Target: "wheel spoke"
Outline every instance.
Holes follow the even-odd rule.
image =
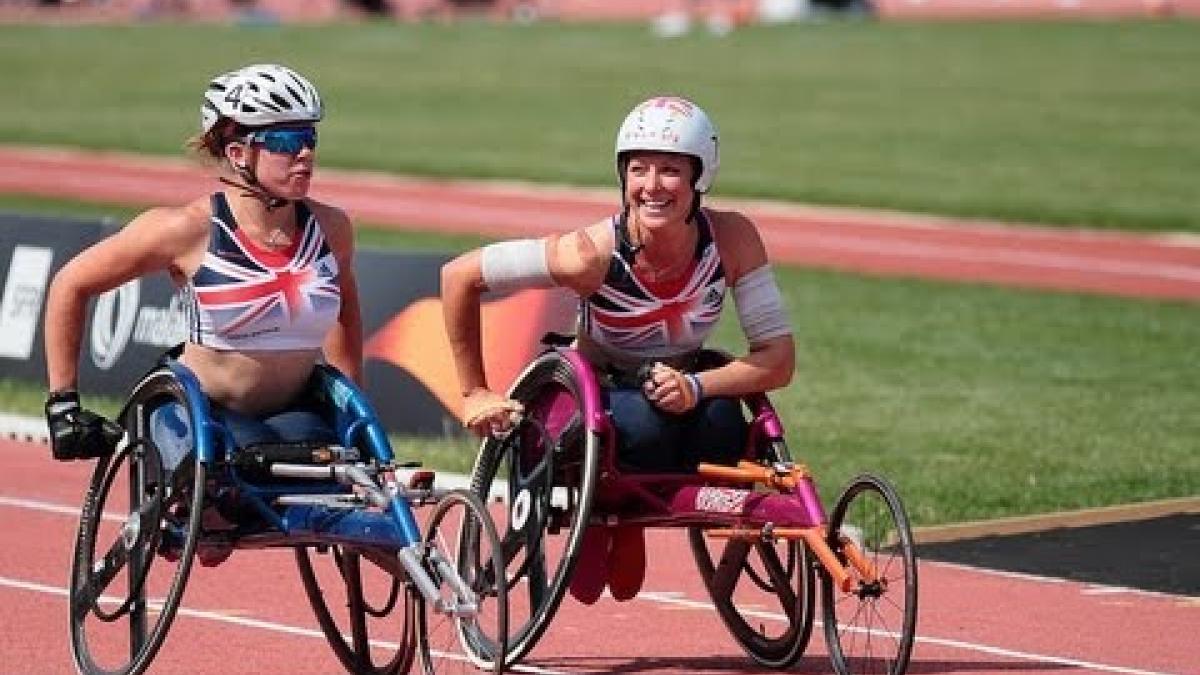
[[[831,532],[852,533],[860,526],[861,546],[875,570],[875,579],[862,579],[858,588],[835,599],[826,598],[826,635],[835,668],[841,674],[876,672],[898,675],[906,669],[914,638],[916,610],[916,577],[915,556],[903,507],[893,488],[882,479],[872,476],[860,476],[845,490],[832,511]],[[826,594],[837,593],[826,576]]]

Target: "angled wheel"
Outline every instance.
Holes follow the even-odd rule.
[[[752,659],[765,667],[781,669],[792,665],[805,653],[810,637],[813,624],[816,589],[815,574],[808,548],[799,542],[780,540],[774,542],[714,539],[708,539],[701,527],[690,527],[688,534],[695,562],[718,613],[730,633]],[[764,616],[763,612],[782,613],[786,620],[782,622]]]
[[[525,405],[524,419],[507,438],[485,440],[472,475],[472,490],[485,500],[495,490],[502,493],[502,507],[495,515],[503,546],[506,584],[510,590],[508,656],[510,664],[527,655],[547,628],[567,589],[577,560],[594,495],[601,441],[599,435],[585,428],[581,388],[570,363],[557,352],[548,352],[534,361],[519,378],[509,395]]]
[[[418,637],[424,673],[476,673],[479,669],[499,673],[505,668],[508,630],[508,589],[503,580],[504,563],[500,539],[491,517],[482,501],[470,491],[450,491],[438,501],[429,518],[423,543],[422,562],[436,588],[436,598],[432,603],[418,595]]]
[[[332,564],[315,566],[309,549],[301,547],[295,549],[296,560],[307,597],[322,630],[336,656],[348,672],[365,675],[394,675],[408,672],[416,654],[417,606],[411,586],[356,551],[334,546],[326,550]]]
[[[138,385],[122,416],[128,443],[112,455],[99,460],[82,508],[71,573],[70,592],[71,646],[78,671],[87,675],[131,675],[145,671],[157,653],[173,621],[187,583],[200,533],[206,471],[193,447],[184,454],[163,453],[148,434],[150,412],[162,405],[184,403],[184,391],[170,371],[155,371]]]
[[[877,476],[863,475],[852,480],[837,502],[830,516],[828,543],[840,560],[846,561],[844,540],[853,541],[877,573],[878,579],[870,580],[854,574],[854,586],[848,593],[835,588],[831,576],[822,570],[822,593],[825,636],[834,667],[840,675],[875,673],[897,675],[906,672],[915,636],[917,612],[917,572],[916,557],[908,519],[899,496],[890,484]]]
[[[690,527],[688,533],[694,560],[720,617],[733,637],[752,659],[765,667],[780,669],[793,665],[806,651],[813,627],[816,590],[816,577],[813,557],[807,547],[796,541],[743,541],[707,538],[702,527]],[[790,455],[783,438],[765,439],[757,451],[766,462],[790,462]],[[786,619],[783,623],[762,616],[762,611],[781,612]]]

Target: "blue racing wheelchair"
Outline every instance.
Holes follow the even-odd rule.
[[[214,420],[196,377],[181,363],[167,359],[140,380],[118,418],[126,433],[116,452],[98,461],[82,509],[72,564],[69,608],[72,652],[78,670],[85,675],[135,675],[149,668],[176,616],[195,561],[214,566],[235,550],[292,548],[308,600],[326,639],[347,672],[380,675],[410,672],[502,671],[507,657],[508,614],[503,555],[495,526],[482,500],[471,492],[435,489],[433,473],[397,463],[383,428],[363,394],[335,369],[319,365],[314,375],[315,394],[340,442],[336,443],[266,443],[237,448],[228,430]],[[150,432],[152,414],[164,406],[174,406],[187,420],[190,442],[181,448],[157,442]]]

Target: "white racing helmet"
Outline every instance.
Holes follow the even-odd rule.
[[[717,131],[705,112],[691,101],[678,97],[662,96],[649,99],[635,106],[625,119],[618,132],[615,150],[619,180],[624,183],[622,155],[631,151],[658,151],[682,154],[696,158],[700,163],[701,170],[694,183],[695,190],[702,194],[708,192],[715,180],[719,164]]]
[[[222,118],[228,118],[244,126],[257,127],[283,123],[320,121],[323,116],[323,105],[317,89],[305,78],[289,68],[274,64],[255,64],[215,77],[206,89],[201,110],[201,128],[206,134]]]

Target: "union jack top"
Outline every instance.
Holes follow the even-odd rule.
[[[300,235],[289,248],[275,252],[258,246],[238,227],[223,193],[212,195],[211,229],[208,248],[198,269],[182,290],[188,317],[190,341],[220,350],[262,350],[273,351],[320,348],[340,311],[339,268],[316,218],[302,201],[296,202],[297,218],[301,224]]]
[[[687,270],[676,280],[658,283],[639,277],[633,267],[635,253],[627,235],[623,219],[619,215],[612,218],[617,242],[603,283],[599,289],[581,301],[581,327],[593,341],[614,351],[638,358],[662,358],[682,355],[700,348],[716,324],[722,308],[725,294],[725,275],[707,216],[700,209],[696,222],[699,234],[693,258]]]

